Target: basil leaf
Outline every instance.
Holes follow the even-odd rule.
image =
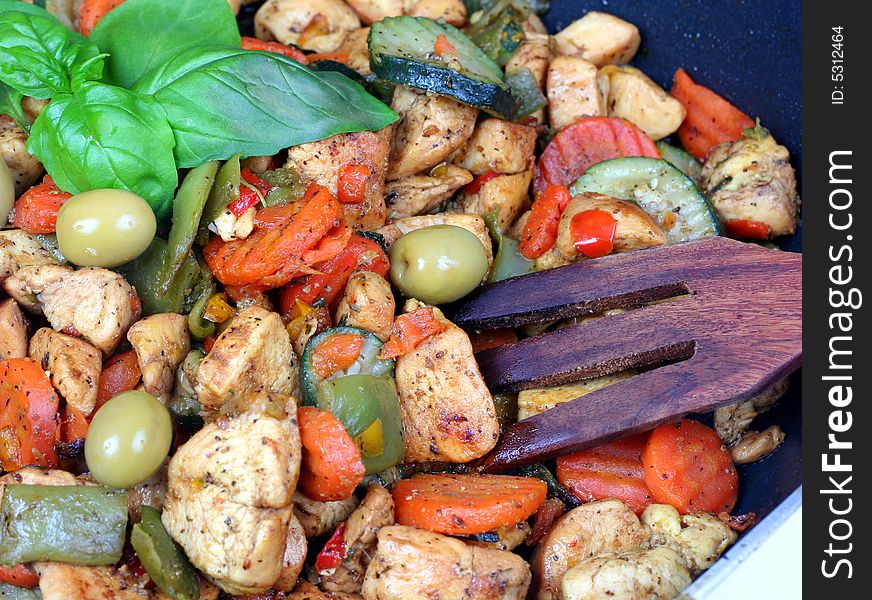
[[[152,0],[127,0],[101,19],[89,36],[102,52],[109,53],[107,76],[110,81],[124,87],[130,87],[146,73],[187,49],[212,45],[240,46],[241,40],[236,20],[227,0],[175,0],[171,2],[156,2]]]
[[[285,148],[322,139],[340,133],[382,129],[399,118],[390,108],[367,93],[360,85],[337,73],[315,73],[292,59],[271,53],[221,47],[209,49],[197,48],[171,60],[143,78],[133,88],[138,92],[152,95],[166,111],[176,139],[175,157],[180,168],[196,166],[210,160],[225,159],[238,152],[245,156],[274,154]]]
[[[177,184],[177,172],[173,157],[173,135],[163,110],[153,99],[115,86],[90,81],[71,94],[57,94],[35,121],[26,148],[38,157],[61,189],[73,193],[102,188],[126,189],[138,194],[148,202],[160,220],[168,215],[174,190]]]
[[[0,115],[5,114],[10,116],[25,132],[29,132],[30,128],[30,122],[25,114],[21,105],[23,98],[22,94],[0,81]]]
[[[8,10],[5,4],[0,19],[0,80],[25,95],[41,99],[49,98],[57,93],[69,92],[73,90],[72,80],[81,81],[101,78],[103,62],[96,45],[78,33],[70,31],[45,11],[32,6],[30,11]]]

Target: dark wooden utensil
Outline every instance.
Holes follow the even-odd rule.
[[[474,331],[597,314],[613,308],[633,308],[628,312],[583,322],[476,355],[486,382],[494,392],[507,392],[567,383],[635,368],[652,369],[514,424],[505,432],[494,451],[482,463],[483,470],[494,471],[523,465],[577,450],[672,421],[690,413],[705,412],[728,403],[749,398],[801,366],[801,255],[773,250],[718,237],[609,256],[488,285],[447,311],[456,324]]]

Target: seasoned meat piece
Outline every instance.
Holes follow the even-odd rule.
[[[686,111],[681,103],[670,95],[640,70],[633,67],[609,65],[601,69],[600,73],[609,79],[607,106],[609,116],[624,118],[635,125],[655,141],[676,132],[686,116]]]
[[[552,129],[559,130],[586,116],[603,116],[607,115],[608,78],[599,74],[596,66],[583,58],[572,56],[558,56],[550,63],[547,78],[547,92],[549,116]]]
[[[788,150],[777,143],[766,129],[758,127],[749,131],[738,141],[721,144],[713,149],[703,166],[700,177],[700,185],[723,220],[747,220],[761,222],[769,226],[771,237],[793,234],[796,229],[800,200],[796,188],[795,172],[790,164]]]
[[[583,560],[568,571],[561,581],[562,597],[566,600],[599,600],[606,597],[612,600],[671,600],[693,581],[680,554],[667,546],[652,549],[636,549],[617,554],[607,553]]]
[[[281,591],[289,591],[293,589],[304,565],[308,549],[306,537],[300,522],[293,512],[290,517],[285,549],[282,561],[281,571],[278,579],[273,585],[274,589]]]
[[[301,579],[291,594],[285,596],[285,600],[362,600],[362,596],[358,594],[335,592],[324,592],[318,589],[316,586],[305,580]]]
[[[310,539],[321,536],[333,530],[350,516],[359,503],[358,499],[354,496],[344,500],[327,502],[323,502],[307,498],[298,491],[294,493],[294,513],[301,523],[306,537]]]
[[[409,176],[389,182],[385,185],[385,199],[389,219],[401,219],[435,211],[459,190],[474,179],[472,174],[465,170],[450,164],[445,164],[437,167],[427,174]]]
[[[0,360],[11,358],[21,358],[27,355],[28,344],[27,335],[28,323],[15,300],[10,298],[0,302]]]
[[[96,403],[99,379],[102,368],[102,359],[100,351],[84,340],[57,332],[49,328],[42,328],[34,333],[29,346],[29,357],[39,363],[44,370],[49,372],[52,385],[67,402],[85,415],[89,415],[93,410]]]
[[[247,411],[237,416],[208,424],[180,448],[169,462],[168,487],[161,520],[169,533],[182,547],[194,566],[226,592],[239,595],[261,593],[272,587],[281,576],[292,512],[291,498],[299,473],[301,448],[296,419],[296,405],[291,397],[279,394],[252,394],[244,399]]]
[[[365,77],[372,74],[369,58],[368,37],[370,28],[366,27],[354,31],[348,34],[341,46],[337,49],[337,53],[348,54],[347,65]]]
[[[0,283],[10,276],[15,274],[21,268],[31,266],[52,265],[57,263],[32,235],[17,229],[0,231]]]
[[[650,527],[652,532],[651,545],[665,545],[677,551],[692,572],[698,573],[710,567],[730,545],[736,541],[737,535],[728,525],[712,514],[695,514],[681,515],[673,506],[661,504],[652,504],[647,507],[641,516],[642,522]]]
[[[534,154],[537,136],[536,128],[496,118],[490,118],[479,122],[469,140],[453,157],[454,163],[478,176],[490,171],[505,174],[520,173],[529,169],[535,160]]]
[[[403,0],[348,0],[348,3],[351,7],[358,15],[363,23],[367,25],[380,21],[387,17],[399,16],[403,15]]]
[[[426,339],[412,351],[399,357],[396,362],[396,381],[399,394],[405,434],[405,461],[410,462],[437,461],[463,463],[482,457],[494,447],[499,435],[499,426],[492,397],[480,373],[468,334],[446,319],[438,309],[434,309],[437,318],[447,329]]]
[[[366,571],[362,592],[365,600],[495,600],[521,600],[526,597],[530,581],[529,565],[519,556],[510,552],[470,546],[457,539],[405,526],[387,526],[379,530],[377,550]]]
[[[463,0],[402,0],[405,7],[405,14],[411,16],[424,17],[435,20],[440,19],[447,23],[456,27],[462,27],[466,24],[467,14],[466,5]]]
[[[639,48],[641,37],[637,27],[613,15],[591,10],[555,35],[556,50],[558,54],[578,56],[587,60],[599,67],[609,64],[625,64],[630,62]]]
[[[390,284],[386,279],[379,274],[367,271],[359,271],[354,273],[349,277],[342,300],[337,308],[335,322],[365,329],[375,334],[383,341],[387,341],[390,335],[396,307]]]
[[[211,350],[198,366],[195,388],[205,415],[212,416],[223,409],[232,413],[240,395],[249,392],[263,392],[285,394],[295,394],[298,387],[298,363],[287,332],[278,314],[256,306],[250,306],[234,317],[229,326],[216,340]]]
[[[732,404],[716,409],[714,413],[714,427],[722,441],[727,444],[735,443],[748,428],[755,417],[767,411],[786,393],[789,383],[789,378],[783,378],[759,394],[745,401]]]
[[[167,490],[167,461],[149,479],[140,484],[128,489],[128,512],[133,522],[138,522],[141,517],[141,507],[144,505],[149,506],[159,511],[163,510],[163,505]]]
[[[142,382],[145,390],[167,404],[172,396],[176,370],[190,350],[190,338],[186,316],[172,313],[163,313],[149,316],[132,325],[128,332],[127,337],[136,353],[139,366],[142,373]]]
[[[335,195],[341,168],[350,165],[364,165],[371,172],[366,181],[364,202],[356,204],[343,204],[344,215],[348,223],[358,229],[373,230],[384,225],[386,211],[383,198],[392,130],[391,126],[376,132],[368,131],[335,135],[326,139],[289,148],[287,164],[292,166],[304,180],[322,185]]]
[[[27,151],[25,146],[28,136],[11,118],[5,115],[0,115],[0,160],[5,162],[12,176],[15,187],[15,195],[20,196],[40,178],[44,172],[43,166],[38,159]]]
[[[307,50],[322,53],[335,51],[342,43],[348,34],[360,28],[360,21],[356,13],[342,0],[267,0],[258,10],[255,16],[255,34],[258,38],[266,40],[276,40],[284,44],[292,44]]]
[[[478,110],[474,108],[457,102],[447,97],[414,90],[404,86],[396,86],[391,107],[402,118],[394,127],[392,147],[387,177],[391,181],[426,171],[444,161],[467,141],[473,133]]]
[[[529,31],[525,33],[525,39],[505,66],[506,75],[517,69],[525,68],[530,71],[537,83],[540,91],[544,92],[548,68],[551,60],[550,39],[546,32],[542,34]],[[528,118],[532,117],[536,123],[544,123],[544,107],[531,114]],[[531,13],[531,18],[537,16]]]
[[[346,554],[340,565],[334,571],[321,571],[322,587],[325,591],[356,593],[360,592],[367,566],[375,553],[377,542],[377,534],[380,529],[394,524],[394,504],[391,494],[381,485],[371,483],[362,502],[347,520],[343,538]]]
[[[7,484],[41,485],[46,486],[68,486],[77,485],[81,483],[75,476],[68,472],[61,470],[44,469],[36,466],[27,466],[13,472],[0,476],[0,502]]]
[[[133,289],[121,275],[104,268],[84,268],[76,270],[62,266],[49,264],[41,266],[24,267],[3,283],[6,291],[19,302],[29,302],[33,311],[44,313],[53,329],[82,337],[99,349],[106,357],[112,353],[131,325],[139,316],[140,308]]]
[[[582,560],[607,552],[620,552],[638,548],[649,540],[651,532],[627,505],[617,499],[607,499],[584,504],[568,512],[557,522],[538,547],[532,559],[533,569],[537,579],[537,592],[535,597],[539,600],[561,600],[560,582],[566,572]]]
[[[753,431],[746,431],[741,438],[730,450],[734,463],[739,464],[747,464],[761,460],[776,450],[783,442],[785,438],[785,434],[778,425],[773,425],[761,432]]]
[[[33,565],[40,578],[39,587],[43,600],[171,600],[168,596],[152,585],[148,585],[150,581],[147,576],[137,577],[125,568],[119,568],[115,566],[84,566],[53,562],[38,562]],[[217,600],[219,593],[218,589],[201,579],[199,600]]]
[[[463,212],[482,215],[486,215],[496,211],[497,224],[500,230],[506,230],[530,205],[529,188],[534,175],[534,168],[520,173],[511,175],[501,175],[488,180],[474,193],[464,193],[459,203],[459,207]]]

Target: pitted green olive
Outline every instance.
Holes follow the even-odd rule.
[[[6,226],[8,220],[8,216],[13,206],[15,198],[15,189],[13,177],[6,164],[1,158],[0,161],[0,227]]]
[[[451,302],[468,294],[481,283],[489,268],[486,251],[478,237],[466,229],[451,225],[436,225],[408,232],[394,244],[390,252],[392,281],[405,296],[415,298],[429,304],[441,304]]]
[[[56,227],[58,241],[62,254],[72,263],[81,266],[114,267],[130,261],[143,253],[153,239],[156,231],[156,220],[153,211],[145,200],[132,192],[113,189],[101,189],[76,194],[61,206]]]
[[[102,484],[119,488],[129,488],[146,480],[155,473],[167,456],[172,441],[172,425],[169,411],[157,398],[143,391],[128,391],[113,397],[97,411],[90,424],[85,441],[85,458],[89,469],[95,478]]]

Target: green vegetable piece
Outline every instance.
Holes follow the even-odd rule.
[[[581,500],[576,497],[573,493],[569,491],[562,485],[545,465],[541,463],[534,463],[520,468],[520,474],[523,476],[539,478],[547,484],[549,496],[558,498],[568,506],[573,507],[582,504]]]
[[[12,585],[4,582],[0,582],[0,599],[7,600],[41,600],[42,596],[38,589],[39,588],[32,589],[24,588]]]
[[[500,66],[504,66],[515,53],[525,38],[523,24],[529,15],[529,8],[522,4],[517,6],[509,0],[500,0],[477,16],[465,30],[466,35]]]
[[[156,2],[152,0],[128,0],[105,15],[93,29],[89,37],[101,51],[110,55],[107,61],[107,76],[111,82],[126,87],[132,86],[139,78],[187,49],[215,45],[240,47],[241,39],[236,19],[226,0],[175,0],[171,2]]]
[[[60,249],[56,234],[34,234],[33,236],[48,253],[56,260],[61,263],[67,262]]]
[[[326,138],[339,133],[381,129],[397,120],[398,116],[388,107],[368,94],[360,85],[335,72],[316,73],[292,59],[277,54],[230,48],[196,48],[179,55],[145,76],[133,88],[138,92],[152,95],[165,110],[176,137],[175,157],[180,168],[198,165],[208,160],[222,159],[238,151],[244,156],[272,155],[285,148]]]
[[[126,189],[143,197],[152,208],[159,221],[169,214],[174,190],[179,180],[172,150],[174,143],[173,133],[161,107],[151,98],[117,87],[91,81],[71,93],[57,94],[35,120],[26,148],[39,158],[60,188],[74,194],[90,190],[106,188]]]
[[[211,296],[216,292],[216,287],[213,280],[209,279],[207,284],[198,286],[199,291],[195,291],[195,298],[188,317],[188,328],[193,339],[197,341],[202,341],[209,336],[215,333],[216,328],[214,323],[203,318],[202,314],[206,304]]]
[[[148,575],[161,591],[175,600],[197,600],[199,596],[199,585],[194,569],[184,554],[168,534],[161,522],[160,513],[152,507],[143,505],[141,509],[141,521],[133,526],[131,537],[131,543]]]
[[[6,486],[0,510],[0,564],[9,567],[22,563],[37,561],[58,561],[82,565],[103,565],[114,564],[121,558],[127,523],[127,492],[99,486],[48,486],[12,484]]]
[[[240,154],[235,154],[224,162],[218,170],[199,221],[195,242],[201,246],[207,244],[210,234],[207,226],[223,213],[227,205],[239,198],[241,177]]]
[[[506,81],[512,91],[512,94],[519,100],[520,105],[513,117],[517,120],[523,118],[533,113],[547,105],[547,99],[543,94],[532,72],[526,67],[509,70],[506,75]]]
[[[670,163],[681,171],[693,181],[695,185],[699,185],[700,176],[702,168],[701,164],[697,159],[681,148],[667,143],[661,140],[656,142],[657,149],[659,150],[664,160]]]
[[[364,442],[362,449],[362,458],[367,474],[377,473],[394,466],[402,461],[405,449],[402,432],[402,420],[395,382],[392,377],[363,374],[356,374],[329,380],[319,384],[317,404],[319,408],[326,410],[338,418],[345,426],[351,437],[361,445],[360,439],[366,437],[367,430],[378,420],[373,437],[380,438],[381,452],[377,454],[367,453],[367,446]]]
[[[527,259],[520,253],[518,241],[503,234],[498,225],[498,211],[496,210],[483,216],[488,227],[489,233],[497,248],[488,282],[490,283],[529,273],[535,271],[535,262]]]
[[[496,414],[502,430],[513,424],[517,421],[518,411],[518,395],[515,393],[499,393],[493,394],[493,398]]]
[[[283,205],[298,200],[303,197],[307,188],[307,184],[302,179],[296,169],[291,165],[286,165],[280,168],[267,171],[260,175],[261,179],[270,185],[272,189],[266,195],[263,200],[264,206],[274,206]]]
[[[32,125],[23,110],[21,103],[23,99],[23,94],[0,81],[0,115],[4,114],[12,117],[18,126],[28,134]]]

